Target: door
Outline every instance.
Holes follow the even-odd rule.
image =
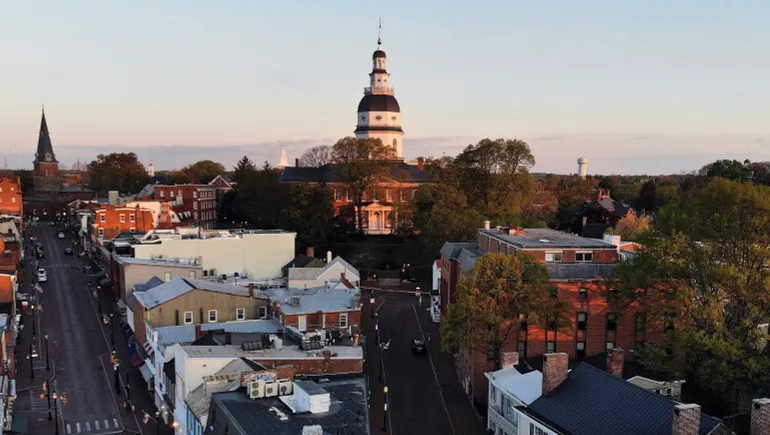
[[[307,330],[307,317],[305,316],[299,316],[298,319],[298,327],[299,331],[304,332]]]

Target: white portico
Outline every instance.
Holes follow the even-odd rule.
[[[387,58],[385,52],[381,50],[381,36],[378,40],[378,46],[372,57],[373,61],[373,68],[370,74],[369,87],[364,88],[364,96],[358,105],[357,126],[355,132],[356,138],[379,138],[384,145],[393,147],[398,158],[403,158],[403,137],[404,133],[401,126],[401,119],[400,106],[394,95],[395,91],[390,85],[390,75],[387,71]]]

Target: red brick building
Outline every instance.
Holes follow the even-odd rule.
[[[361,310],[358,296],[355,290],[350,289],[322,288],[314,289],[299,289],[273,290],[267,291],[271,300],[273,317],[280,319],[282,325],[294,327],[303,332],[321,329],[343,331],[346,336],[358,333],[361,319]]]
[[[171,201],[177,214],[184,212],[188,212],[192,217],[194,222],[200,227],[204,229],[214,229],[217,219],[216,194],[217,190],[216,187],[204,184],[176,184],[174,185],[158,185],[154,186],[154,199],[161,201]]]
[[[619,258],[618,247],[600,240],[586,238],[550,229],[521,229],[513,227],[479,229],[478,243],[448,243],[441,249],[442,263],[440,289],[443,309],[455,300],[456,285],[461,275],[470,271],[479,257],[487,253],[502,253],[509,255],[524,251],[545,266],[558,289],[558,299],[569,302],[568,316],[572,324],[563,331],[546,330],[534,325],[527,324],[525,316],[512,320],[516,323],[508,350],[517,351],[522,359],[554,352],[564,352],[571,358],[580,359],[598,354],[614,348],[633,349],[641,343],[659,341],[663,332],[648,328],[645,313],[632,309],[621,310],[609,302],[602,284],[605,277],[611,277]],[[484,372],[495,369],[495,363],[479,352],[460,352],[461,377],[469,395],[482,404],[486,404],[487,386]]]
[[[23,210],[22,192],[20,186],[20,181],[18,177],[12,177],[0,176],[0,215],[22,216]]]
[[[138,207],[122,207],[105,204],[95,210],[93,226],[95,236],[105,241],[112,240],[121,233],[130,232],[144,233],[155,227],[152,211],[148,209]]]

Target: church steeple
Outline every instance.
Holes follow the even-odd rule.
[[[35,163],[41,162],[58,163],[54,153],[46,119],[44,109],[42,111],[41,122],[38,141],[37,150],[35,157]]]

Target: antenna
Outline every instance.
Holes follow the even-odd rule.
[[[379,49],[382,43],[381,35],[382,31],[381,18],[379,19],[378,34],[378,49]]]

